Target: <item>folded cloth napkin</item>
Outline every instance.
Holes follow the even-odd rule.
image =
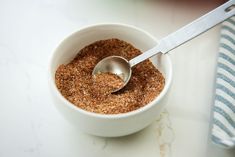
[[[214,103],[212,109],[212,130],[211,137],[212,141],[216,144],[224,147],[231,148],[235,146],[235,16],[234,16],[227,20],[222,23],[220,43],[216,75],[215,88],[215,98]]]

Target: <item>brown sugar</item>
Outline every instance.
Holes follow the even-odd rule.
[[[104,114],[116,114],[128,112],[135,110],[146,105],[157,97],[163,89],[165,82],[163,75],[159,72],[149,60],[143,62],[138,64],[132,68],[132,76],[128,84],[121,90],[115,93],[112,93],[113,89],[117,88],[122,85],[120,78],[106,73],[97,75],[94,79],[92,75],[93,69],[98,62],[104,58],[110,56],[121,56],[129,60],[142,53],[137,49],[127,42],[117,39],[108,39],[97,41],[81,49],[75,58],[69,63],[65,65],[63,64],[58,67],[55,76],[55,82],[62,95],[69,101],[79,108],[92,112]]]

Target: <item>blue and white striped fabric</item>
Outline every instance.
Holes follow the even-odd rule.
[[[227,140],[232,139],[235,135],[235,16],[225,21],[222,25],[219,52],[217,70],[215,89],[215,99],[213,109],[213,115],[212,120],[213,118],[212,133],[212,141],[216,144],[226,147],[228,147],[222,143],[221,144],[221,140]]]

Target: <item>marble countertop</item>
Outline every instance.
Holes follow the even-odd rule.
[[[146,30],[156,37],[161,38],[172,32],[222,3],[220,0],[207,1],[167,0],[89,0],[85,1],[79,0],[24,0],[20,1],[8,0],[0,0],[0,107],[0,157],[26,156],[33,157],[66,156],[73,157],[77,156],[92,157],[109,157],[130,156],[141,157],[145,156],[152,157],[182,157],[186,156],[197,157],[217,156],[234,157],[235,150],[222,150],[210,144],[209,133],[210,108],[212,103],[214,78],[220,26],[215,27],[206,33],[186,44],[174,50],[170,54],[173,62],[174,78],[169,101],[166,108],[159,118],[152,125],[140,132],[129,136],[118,138],[104,138],[96,137],[80,132],[65,120],[54,107],[49,92],[47,80],[48,61],[54,49],[63,38],[85,25],[106,22],[117,22],[131,24]]]

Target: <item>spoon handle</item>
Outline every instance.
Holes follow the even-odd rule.
[[[129,63],[131,67],[159,53],[159,52],[164,53],[166,53],[190,40],[204,32],[218,24],[222,22],[233,15],[235,15],[235,0],[231,0],[227,2],[208,13],[204,15],[190,23],[160,40],[156,46],[142,54],[130,60]]]

